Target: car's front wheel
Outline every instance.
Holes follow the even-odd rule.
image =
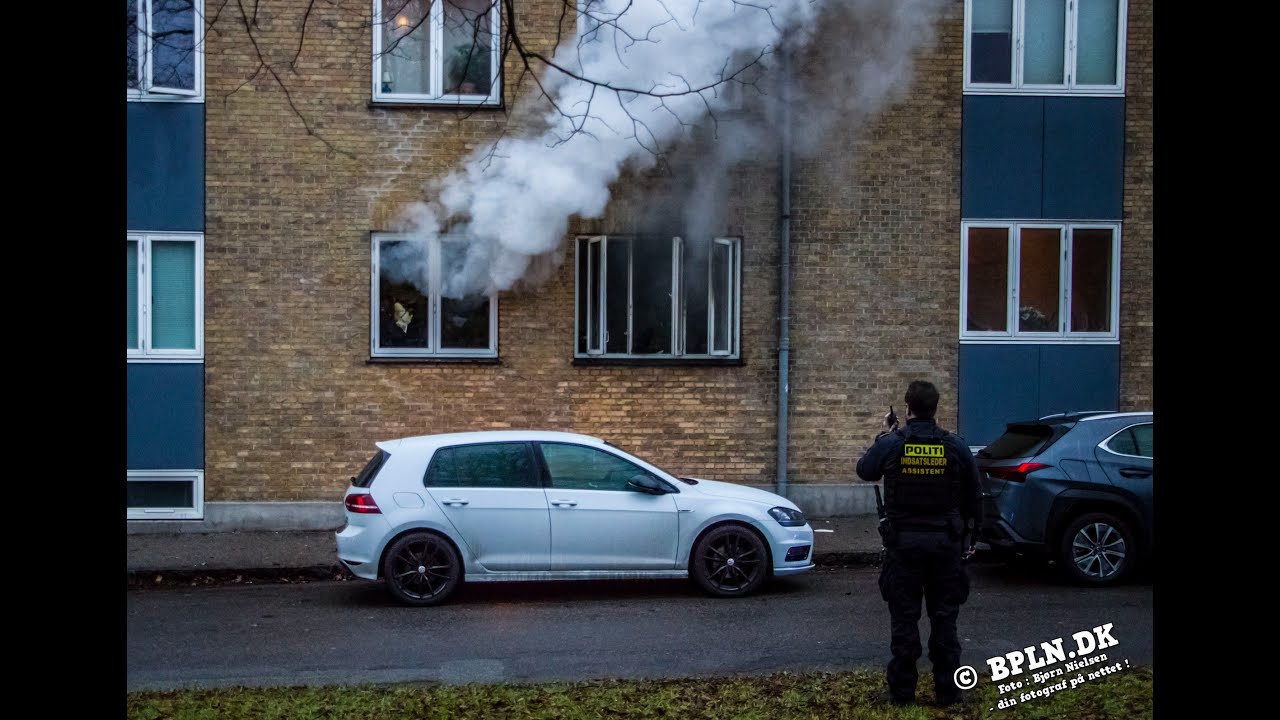
[[[443,603],[457,588],[462,578],[462,566],[461,559],[451,544],[438,534],[424,531],[408,533],[396,540],[388,549],[383,560],[382,573],[391,595],[402,603],[413,606],[429,606]]]
[[[1091,586],[1107,586],[1122,582],[1131,572],[1137,560],[1138,550],[1134,534],[1127,523],[1114,515],[1104,512],[1094,512],[1082,515],[1068,524],[1062,536],[1059,549],[1059,560],[1068,573],[1077,581]]]
[[[704,592],[717,597],[740,597],[752,593],[764,583],[769,573],[769,559],[767,548],[757,534],[741,525],[723,525],[708,532],[698,541],[690,556],[690,575]]]

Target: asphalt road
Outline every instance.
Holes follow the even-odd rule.
[[[756,597],[722,601],[701,595],[683,581],[477,584],[463,587],[446,606],[418,609],[395,606],[381,586],[362,581],[127,591],[127,689],[435,681],[452,683],[569,681],[608,678],[683,677],[879,667],[887,659],[888,617],[876,585],[877,569],[821,569],[802,576],[777,580]],[[972,593],[959,618],[964,662],[986,671],[984,659],[1061,637],[1067,650],[1075,647],[1071,634],[1112,622],[1110,634],[1119,644],[1105,650],[1110,661],[1152,664],[1152,586],[1149,581],[1110,589],[1077,589],[1042,569],[977,563],[971,567]],[[922,621],[922,639],[927,642],[927,620]]]

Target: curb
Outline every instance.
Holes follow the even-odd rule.
[[[127,590],[139,590],[155,588],[198,587],[243,584],[302,584],[321,581],[351,581],[357,578],[340,562],[325,565],[261,568],[227,569],[200,569],[182,568],[127,571]],[[880,551],[822,552],[814,555],[814,563],[817,568],[878,566],[881,556]]]

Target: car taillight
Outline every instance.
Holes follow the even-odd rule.
[[[1027,462],[1014,467],[996,468],[989,468],[985,471],[992,477],[1015,482],[1024,482],[1028,474],[1032,472],[1050,467],[1049,465],[1043,463]]]
[[[381,514],[380,509],[370,494],[351,494],[346,496],[344,502],[346,509],[354,513],[375,514]]]

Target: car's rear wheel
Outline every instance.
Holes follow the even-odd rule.
[[[1078,517],[1067,525],[1061,539],[1059,550],[1059,560],[1070,576],[1078,582],[1094,586],[1106,586],[1120,583],[1130,575],[1137,561],[1138,549],[1135,536],[1126,522],[1111,513],[1101,512],[1091,512]]]
[[[708,532],[700,539],[691,553],[690,564],[690,575],[704,592],[717,597],[740,597],[752,593],[764,583],[769,573],[769,559],[767,548],[757,534],[741,525],[723,525]]]
[[[462,566],[461,559],[451,544],[438,534],[423,531],[406,534],[395,541],[386,552],[383,561],[382,572],[390,594],[401,603],[413,606],[429,606],[443,603],[457,588],[462,578]]]

